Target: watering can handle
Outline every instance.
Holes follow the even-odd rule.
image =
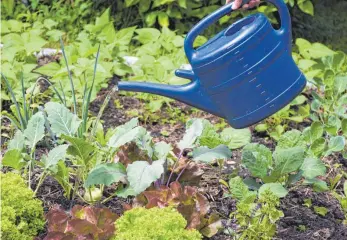
[[[193,45],[194,42],[198,35],[202,33],[206,28],[214,23],[224,16],[232,12],[233,11],[232,6],[235,2],[232,2],[220,8],[200,21],[196,26],[192,28],[190,32],[187,34],[184,45],[186,56],[190,62],[192,57],[195,51]],[[265,0],[275,5],[278,9],[280,15],[281,21],[281,28],[278,30],[281,35],[286,33],[291,34],[291,21],[289,12],[287,6],[283,0]],[[243,0],[242,5],[247,4],[251,0]]]

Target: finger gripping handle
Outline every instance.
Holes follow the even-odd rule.
[[[208,27],[213,24],[221,18],[226,15],[233,11],[232,6],[235,2],[232,2],[220,8],[200,21],[199,23],[195,25],[187,35],[185,40],[184,47],[189,62],[191,62],[192,57],[195,50],[193,46],[195,40],[198,36],[200,34]],[[283,0],[265,0],[275,5],[278,9],[281,19],[281,28],[279,31],[282,33],[289,32],[290,34],[291,24],[290,15],[287,6]],[[250,0],[243,0],[242,5],[246,4],[250,2]]]
[[[184,46],[186,54],[190,62],[192,55],[194,51],[194,49],[193,45],[195,40],[198,36],[199,34],[203,32],[206,28],[214,23],[224,16],[232,12],[233,11],[232,6],[235,2],[232,2],[220,8],[216,11],[209,15],[203,19],[191,29],[191,31],[187,34]],[[243,0],[242,5],[246,4],[250,2],[250,0]]]

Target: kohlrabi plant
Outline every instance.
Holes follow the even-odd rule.
[[[169,186],[170,182],[174,180],[177,181],[183,178],[186,171],[195,171],[199,169],[190,165],[196,162],[213,163],[220,159],[228,159],[231,155],[230,150],[224,145],[220,145],[214,148],[210,148],[198,145],[197,140],[198,136],[203,132],[203,121],[199,119],[192,120],[187,128],[187,131],[182,140],[177,144],[178,154],[173,153],[171,145],[164,142],[154,143],[149,133],[142,127],[138,125],[138,120],[134,119],[123,125],[117,127],[113,133],[106,133],[103,138],[102,133],[97,139],[105,144],[101,148],[105,154],[103,158],[109,160],[105,162],[97,164],[88,174],[85,180],[84,185],[86,189],[97,187],[102,190],[106,186],[117,183],[118,189],[114,194],[120,196],[137,195],[144,191],[151,186],[158,188],[165,185]],[[186,161],[183,161],[183,154],[188,150],[193,150]]]

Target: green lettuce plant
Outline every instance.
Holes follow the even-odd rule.
[[[131,207],[135,207],[144,206],[148,209],[155,207],[163,208],[168,207],[173,207],[184,217],[187,222],[187,229],[198,229],[205,237],[211,237],[217,233],[222,226],[219,217],[216,213],[212,213],[208,218],[207,215],[210,209],[210,205],[207,199],[200,193],[196,187],[186,186],[182,186],[177,182],[172,182],[169,187],[162,186],[158,189],[152,189],[145,191],[136,197]]]
[[[237,229],[226,229],[225,232],[234,236],[238,239],[250,239],[254,240],[259,239],[268,240],[272,239],[276,232],[276,222],[284,215],[282,211],[277,208],[280,206],[279,197],[284,197],[284,195],[279,195],[279,191],[274,191],[274,189],[266,188],[259,189],[258,193],[255,191],[250,191],[247,186],[240,177],[230,178],[229,183],[225,185],[228,187],[229,193],[226,195],[232,197],[237,201],[236,210],[229,215],[237,223]]]
[[[43,229],[45,222],[43,216],[43,209],[41,201],[33,198],[33,192],[29,189],[27,187],[20,175],[13,173],[0,173],[1,181],[1,235],[3,239],[24,240],[31,240]]]
[[[149,209],[141,208],[134,208],[126,212],[115,222],[116,230],[115,237],[111,238],[114,240],[142,239],[146,240],[165,239],[171,240],[178,239],[197,240],[202,238],[198,231],[194,230],[195,229],[186,230],[185,227],[187,223],[185,219],[174,209],[169,207],[167,208],[153,208]]]

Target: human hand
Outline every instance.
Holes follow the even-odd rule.
[[[243,9],[246,9],[255,7],[260,4],[260,0],[251,0],[249,3],[242,6]],[[232,8],[234,10],[238,9],[240,8],[242,4],[242,0],[235,0],[233,5]],[[227,4],[233,1],[234,0],[226,0],[226,4]]]

